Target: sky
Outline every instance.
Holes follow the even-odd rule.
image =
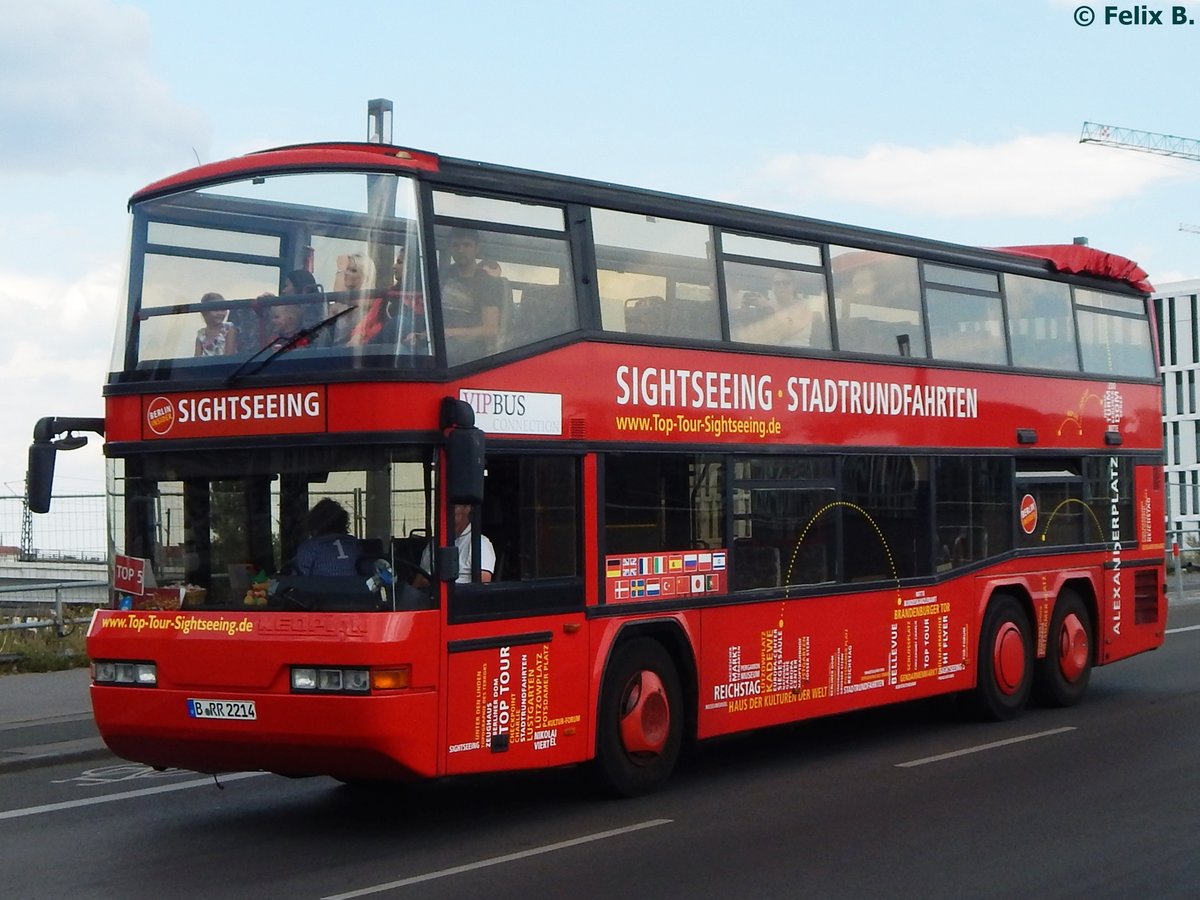
[[[394,143],[436,153],[725,201],[965,244],[993,246],[1071,242],[1076,237],[1139,262],[1156,285],[1200,277],[1200,234],[1179,227],[1200,227],[1200,163],[1078,142],[1084,121],[1199,139],[1193,63],[1200,43],[1200,2],[1184,8],[1196,25],[1171,25],[1172,7],[1139,2],[1114,10],[1163,9],[1163,25],[1106,23],[1105,6],[1094,5],[1092,25],[1078,0],[826,0],[503,2],[372,0],[180,3],[175,0],[0,0],[0,379],[5,426],[0,432],[0,496],[21,495],[32,426],[43,416],[100,416],[127,250],[129,196],[144,185],[188,167],[275,146],[309,141],[366,139],[366,101],[381,96],[394,101]],[[103,458],[95,440],[85,449],[59,454],[56,494],[103,491]]]

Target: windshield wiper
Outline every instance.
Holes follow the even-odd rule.
[[[273,359],[330,326],[340,318],[353,310],[355,306],[348,306],[313,325],[299,330],[281,343],[275,342],[263,346],[243,362],[225,381],[225,386],[229,387],[242,377],[255,375],[269,365]],[[255,361],[259,364],[251,372],[246,371]],[[268,350],[273,351],[260,359],[260,355]]]

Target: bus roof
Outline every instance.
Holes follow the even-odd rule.
[[[156,196],[180,190],[189,190],[236,178],[291,170],[342,169],[406,170],[437,171],[440,164],[437,156],[427,152],[381,144],[343,142],[294,145],[266,150],[192,168],[157,181],[136,192],[128,201],[131,205]]]
[[[1121,256],[1078,244],[1064,245],[1035,245],[997,248],[1004,252],[1047,260],[1054,270],[1075,274],[1081,274],[1122,281],[1147,294],[1153,293],[1154,289],[1145,271],[1133,261]]]

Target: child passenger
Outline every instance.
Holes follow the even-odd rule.
[[[307,337],[292,341],[294,337],[302,328],[302,309],[297,305],[282,304],[270,307],[270,320],[272,337],[268,343],[271,347],[277,349],[285,345],[295,348],[309,346]]]
[[[197,331],[194,357],[216,357],[235,354],[237,350],[236,329],[227,321],[228,309],[213,308],[200,311],[206,325]],[[220,301],[225,299],[220,293],[208,292],[201,297],[201,303]]]

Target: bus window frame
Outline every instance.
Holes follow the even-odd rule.
[[[584,612],[587,604],[587,549],[585,544],[588,511],[586,507],[585,484],[586,452],[576,448],[499,446],[489,443],[485,469],[497,460],[517,460],[530,457],[568,459],[572,462],[572,476],[574,483],[575,574],[507,580],[498,571],[490,582],[446,582],[446,617],[450,625],[551,615],[570,615]],[[472,530],[478,522],[480,533],[489,537],[498,554],[504,552],[500,538],[492,538],[482,524],[482,507],[488,506],[485,487],[484,503],[472,505]],[[449,529],[443,539],[452,547],[453,504],[443,487],[442,504]]]
[[[918,269],[924,322],[927,336],[928,359],[957,365],[972,364],[971,358],[938,355],[934,346],[934,324],[930,312],[930,292],[942,294],[984,298],[999,301],[998,335],[1004,358],[1000,363],[989,360],[978,364],[996,368],[1013,369],[1011,344],[1009,334],[1009,311],[1001,272],[938,262],[920,257]],[[928,278],[929,269],[985,274],[990,275],[996,285],[995,290],[969,286],[948,281],[938,281]]]

